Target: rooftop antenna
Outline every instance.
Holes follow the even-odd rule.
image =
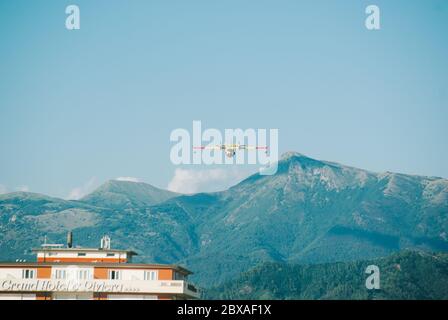
[[[63,247],[63,244],[56,244],[46,243],[48,242],[47,235],[45,235],[44,238],[44,242],[41,246],[42,248],[55,247],[59,247],[57,248]]]
[[[101,244],[100,248],[104,250],[110,250],[111,246],[111,240],[109,236],[108,235],[104,235],[106,236],[103,236],[101,240]]]

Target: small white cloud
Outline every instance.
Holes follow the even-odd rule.
[[[8,193],[8,189],[4,185],[0,184],[0,194],[4,194]]]
[[[236,184],[248,176],[247,170],[241,170],[231,167],[232,168],[218,169],[204,169],[200,170],[184,169],[179,168],[175,170],[174,175],[168,185],[167,189],[174,192],[189,194],[201,192],[212,192],[224,190]]]
[[[142,181],[138,178],[132,177],[119,177],[114,180],[121,181],[135,182],[138,183],[136,182],[140,182]]]
[[[97,185],[97,181],[96,177],[92,177],[82,186],[72,189],[67,197],[68,200],[78,200],[82,198],[93,190]]]
[[[25,185],[22,185],[18,187],[15,189],[18,191],[24,192],[28,192],[29,191],[29,187]]]

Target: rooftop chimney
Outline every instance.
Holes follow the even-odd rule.
[[[71,231],[69,231],[67,235],[67,246],[68,248],[72,248],[73,244],[73,236]]]

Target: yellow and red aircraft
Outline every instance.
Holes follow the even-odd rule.
[[[198,146],[194,146],[193,149],[196,150],[220,150],[224,151],[227,157],[231,158],[235,156],[236,155],[236,151],[241,150],[266,150],[266,153],[268,148],[267,146],[255,146],[236,144],[217,144],[219,145]]]

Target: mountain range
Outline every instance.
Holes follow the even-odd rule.
[[[39,246],[46,235],[49,242],[64,243],[67,230],[74,231],[75,243],[84,246],[98,247],[100,237],[105,234],[111,235],[113,247],[131,249],[139,252],[139,261],[165,263],[180,263],[195,272],[193,279],[202,286],[211,287],[236,278],[243,272],[263,263],[321,263],[379,258],[404,249],[416,249],[430,251],[448,251],[448,179],[393,173],[376,173],[331,162],[313,159],[298,153],[286,153],[279,162],[278,172],[271,176],[253,175],[225,191],[190,195],[182,195],[159,189],[147,184],[123,181],[110,181],[82,199],[69,201],[32,193],[18,192],[0,195],[0,260],[32,259],[30,248]]]
[[[319,299],[330,300],[442,300],[448,299],[448,253],[430,254],[420,251],[409,251],[405,250],[387,257],[364,261],[336,262],[320,264],[300,265],[277,263],[267,263],[246,272],[236,279],[227,282],[215,288],[210,288],[206,293],[206,299],[217,299],[262,300],[266,299],[281,300],[315,300]],[[379,271],[378,288],[373,290],[366,289],[366,281],[370,275],[365,272],[370,265],[376,265]]]

